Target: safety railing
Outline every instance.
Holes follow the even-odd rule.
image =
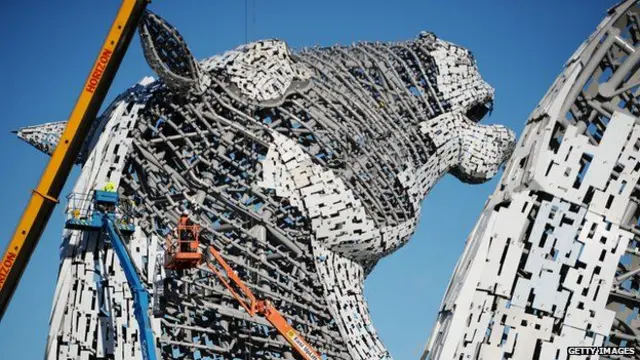
[[[72,193],[67,196],[67,204],[65,210],[67,227],[73,229],[94,228],[98,228],[102,226],[102,217],[97,213],[100,212],[112,215],[111,219],[119,230],[127,232],[131,232],[135,230],[133,211],[133,205],[128,203],[131,200],[114,198],[114,204],[117,200],[117,205],[112,205],[108,202],[105,203],[103,198],[96,198],[96,192],[88,194],[84,193]]]
[[[66,217],[67,221],[73,221],[88,220],[92,219],[95,209],[95,205],[93,199],[93,194],[72,193],[67,196],[67,204],[65,210]]]
[[[166,237],[166,251],[171,254],[175,254],[181,252],[193,252],[198,251],[200,226],[198,225],[178,225],[174,233]]]

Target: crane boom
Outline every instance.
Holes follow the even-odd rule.
[[[264,300],[258,299],[213,246],[209,246],[208,251],[209,255],[206,263],[208,267],[218,278],[225,287],[230,291],[232,295],[247,312],[252,316],[259,314],[266,318],[296,351],[304,360],[322,360],[322,358],[290,324],[269,300]]]
[[[103,219],[103,226],[109,235],[112,245],[121,265],[131,292],[134,298],[134,315],[139,326],[140,345],[144,360],[156,360],[157,358],[153,331],[151,325],[148,313],[149,303],[149,295],[146,290],[124,243],[120,232],[115,224],[112,216],[102,215]]]
[[[289,323],[284,317],[273,305],[269,300],[262,300],[257,303],[257,312],[263,315],[278,331],[301,356],[306,360],[323,360],[320,356],[306,341]]]
[[[0,320],[1,320],[30,258],[46,226],[55,206],[58,202],[58,198],[90,129],[90,125],[96,117],[134,34],[138,23],[149,0],[123,0],[120,8],[69,118],[65,129],[44,171],[36,188],[35,188],[0,262]]]

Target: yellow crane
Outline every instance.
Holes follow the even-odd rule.
[[[14,293],[19,281],[56,205],[61,191],[67,180],[84,141],[88,134],[91,124],[96,117],[135,32],[149,0],[123,0],[120,8],[74,107],[59,141],[25,209],[0,262],[0,320],[1,320]]]
[[[67,180],[84,141],[88,134],[91,124],[96,117],[140,21],[150,0],[123,0],[120,8],[68,120],[66,127],[25,209],[0,262],[0,321],[3,317],[22,275],[56,205],[61,191]],[[206,263],[239,303],[251,316],[260,315],[267,319],[304,360],[321,360],[320,356],[288,322],[269,300],[258,300],[217,251],[209,246],[208,250],[211,260]],[[155,359],[154,344],[148,344],[149,350],[143,351],[145,359]]]

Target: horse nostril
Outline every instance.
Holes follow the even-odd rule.
[[[483,119],[486,115],[486,114],[490,112],[491,108],[488,104],[477,104],[473,106],[472,106],[465,114],[468,119],[474,122],[478,122]]]

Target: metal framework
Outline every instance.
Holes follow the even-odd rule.
[[[604,345],[635,347],[635,354],[604,356],[599,359],[640,359],[640,167],[640,3],[634,0],[624,2],[611,9],[596,31],[569,59],[562,73],[533,112],[507,166],[499,186],[488,202],[466,245],[445,295],[436,324],[422,359],[568,359],[567,346]],[[598,356],[571,356],[571,359],[594,359]]]
[[[501,126],[476,124],[492,106],[493,89],[481,79],[471,52],[424,32],[414,40],[394,43],[369,43],[308,49],[294,54],[281,40],[258,41],[197,63],[175,28],[153,13],[146,14],[139,28],[145,57],[160,80],[146,79],[119,97],[97,122],[94,139],[85,144],[82,173],[73,191],[84,194],[109,182],[117,183],[121,198],[129,199],[137,228],[128,245],[129,252],[153,298],[151,322],[159,349],[165,358],[190,359],[294,359],[291,347],[264,319],[250,317],[221,283],[204,268],[178,271],[164,269],[162,257],[165,236],[172,231],[182,210],[190,210],[192,220],[210,235],[199,237],[201,247],[214,246],[256,296],[270,300],[313,347],[330,359],[380,359],[390,357],[372,325],[363,292],[363,281],[379,260],[408,242],[420,215],[420,203],[440,177],[449,172],[468,184],[489,180],[510,155],[514,145],[514,133]],[[61,266],[52,313],[47,359],[127,359],[140,357],[139,335],[125,278],[103,235],[71,230],[64,232]],[[55,137],[55,125],[19,131],[18,135],[47,152],[48,147],[39,140]]]

